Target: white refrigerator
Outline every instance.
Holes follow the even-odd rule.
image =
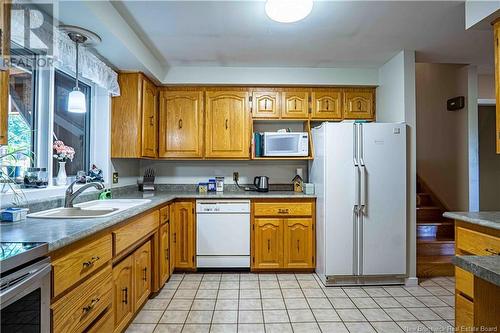
[[[316,272],[325,285],[394,284],[404,283],[407,270],[406,260],[407,216],[406,125],[402,123],[367,123],[342,122],[338,123],[324,123],[312,130],[312,138],[316,157],[310,163],[310,182],[314,183],[317,197],[317,263]]]

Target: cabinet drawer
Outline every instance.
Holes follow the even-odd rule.
[[[113,313],[111,309],[104,313],[102,317],[98,319],[98,321],[93,324],[85,333],[94,333],[109,332],[113,332],[114,326],[113,317]]]
[[[455,271],[456,287],[457,291],[471,298],[475,297],[474,296],[474,275],[458,267],[455,267]]]
[[[458,332],[471,332],[471,328],[473,327],[474,323],[474,317],[473,313],[474,311],[474,307],[473,303],[457,293],[456,297],[455,312],[455,326]]]
[[[254,215],[257,216],[312,216],[312,202],[295,202],[277,203],[273,203],[259,202],[254,204]]]
[[[160,209],[160,224],[163,224],[169,221],[170,216],[169,213],[169,206],[167,206]]]
[[[58,295],[77,282],[95,271],[100,267],[112,259],[112,240],[111,235],[107,235],[78,249],[71,252],[56,260],[52,263],[53,269],[53,288],[54,296]]]
[[[114,243],[115,255],[121,252],[135,243],[159,227],[159,211],[155,211],[138,219],[114,231],[113,232],[114,239]]]
[[[500,254],[500,238],[492,236],[486,234],[471,230],[460,227],[456,227],[456,242],[457,250],[467,253],[477,255],[496,255]]]
[[[112,270],[110,264],[100,272],[96,274],[53,304],[52,309],[53,332],[81,332],[101,314],[107,307],[111,306],[112,300]]]

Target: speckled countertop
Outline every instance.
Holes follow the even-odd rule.
[[[485,211],[483,212],[445,212],[442,216],[452,219],[463,221],[474,224],[480,225],[486,227],[497,229],[500,229],[500,211]]]
[[[493,255],[491,256],[457,256],[453,258],[453,263],[457,266],[465,270],[470,272],[476,276],[500,287],[500,256]]]
[[[232,192],[200,194],[195,192],[156,192],[153,194],[146,194],[136,191],[128,191],[123,193],[119,193],[113,196],[116,199],[151,199],[149,203],[134,207],[112,216],[99,218],[85,219],[49,219],[29,218],[23,221],[12,223],[4,222],[0,223],[0,241],[5,242],[47,242],[49,247],[49,251],[53,251],[105,229],[113,226],[136,215],[176,199],[232,199],[239,198],[243,199],[258,198],[315,198],[315,195],[308,195],[287,191],[271,191],[266,193],[250,192]]]

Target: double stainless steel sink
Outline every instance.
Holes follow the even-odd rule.
[[[30,214],[27,216],[32,218],[63,219],[81,219],[103,217],[108,217],[119,213],[131,208],[148,203],[152,200],[146,199],[109,199],[107,200],[98,200],[90,201],[74,205],[74,207],[68,208],[61,207]]]

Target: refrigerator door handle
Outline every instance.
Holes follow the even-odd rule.
[[[359,164],[358,159],[357,148],[358,150],[358,145],[357,138],[358,140],[357,128],[357,124],[354,123],[353,126],[353,159],[354,165],[356,168]]]
[[[367,192],[366,185],[367,187],[366,176],[366,168],[364,164],[361,164],[359,168],[360,170],[360,203],[359,210],[361,214],[365,214],[366,212],[365,211],[367,203],[366,200]]]

